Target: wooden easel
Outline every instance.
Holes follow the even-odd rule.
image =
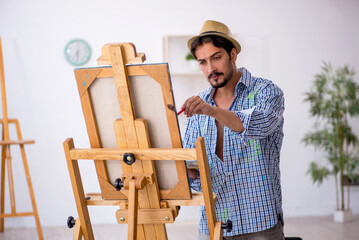
[[[2,140],[0,144],[2,148],[1,167],[1,202],[0,225],[0,232],[4,232],[4,218],[11,217],[34,216],[37,228],[39,239],[43,239],[43,236],[39,218],[34,194],[31,179],[24,146],[26,144],[32,144],[36,142],[33,140],[23,140],[20,128],[19,121],[16,119],[8,119],[6,99],[5,82],[3,62],[1,42],[1,37],[0,39],[0,67],[2,106],[3,113],[3,117],[0,121],[2,125]],[[27,182],[31,200],[32,204],[33,210],[32,212],[17,212],[16,209],[12,166],[12,161],[10,147],[12,145],[19,145],[24,167]],[[5,209],[5,167],[7,167],[7,172],[9,187],[9,191],[11,207],[11,213],[8,214],[4,213]],[[16,140],[11,140],[9,132],[9,125],[10,123],[15,125],[17,133],[18,139]]]
[[[205,205],[211,239],[222,240],[222,223],[217,221],[214,205],[215,200],[212,190],[207,159],[203,137],[198,138],[194,149],[182,149],[178,129],[172,132],[172,148],[151,148],[149,133],[145,119],[140,119],[135,116],[129,81],[129,76],[145,74],[151,68],[151,76],[158,77],[153,75],[153,69],[161,66],[140,66],[144,59],[144,54],[137,54],[134,45],[129,43],[122,44],[107,44],[102,49],[102,55],[99,59],[99,63],[112,65],[112,68],[79,69],[75,71],[91,145],[91,149],[76,149],[72,139],[67,139],[63,144],[78,212],[79,216],[78,220],[69,219],[68,225],[75,225],[74,239],[94,239],[91,223],[87,207],[91,205],[117,205],[121,207],[116,213],[116,217],[119,224],[128,224],[128,240],[143,239],[154,239],[163,240],[167,239],[165,224],[174,222],[177,216],[181,205]],[[90,99],[90,93],[83,89],[89,86],[96,76],[101,76],[110,76],[114,78],[118,99],[121,110],[121,119],[114,121],[114,128],[118,148],[102,148],[93,108]],[[159,188],[154,162],[167,160],[175,161],[179,171],[180,183],[171,190],[164,191]],[[94,160],[101,188],[101,193],[89,194],[85,195],[78,164],[79,160]],[[187,195],[188,183],[184,160],[197,160],[201,177],[202,193]],[[123,173],[121,179],[114,186],[110,183],[104,161],[121,161]],[[173,104],[173,97],[166,94],[172,91],[169,83],[162,86],[164,100],[166,105]],[[175,111],[166,109],[167,119],[172,119],[177,116]],[[125,65],[129,63],[136,63],[136,65]],[[165,80],[169,76],[163,76]],[[177,128],[173,125],[172,130]],[[168,71],[166,67],[166,75]]]

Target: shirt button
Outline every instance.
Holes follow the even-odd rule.
[[[230,174],[232,173],[228,172],[228,176],[232,175]]]

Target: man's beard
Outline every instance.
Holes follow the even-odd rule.
[[[233,73],[233,71],[230,67],[230,71],[228,75],[224,78],[223,82],[219,83],[218,82],[216,83],[212,83],[211,81],[211,77],[214,76],[220,77],[222,74],[224,77],[224,73],[220,72],[215,72],[210,74],[208,77],[209,82],[213,88],[218,89],[216,88],[221,88],[225,86],[226,86],[226,85],[232,77]]]

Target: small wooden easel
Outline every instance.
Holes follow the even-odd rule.
[[[167,64],[142,64],[145,56],[136,52],[134,44],[128,43],[120,44],[107,44],[102,49],[102,55],[98,60],[99,64],[109,64],[105,67],[76,69],[75,74],[91,145],[90,149],[75,148],[73,140],[69,138],[63,144],[79,217],[76,221],[72,216],[68,220],[68,227],[76,226],[73,239],[83,239],[90,240],[94,239],[88,208],[92,205],[116,205],[121,207],[116,213],[117,223],[122,224],[128,224],[128,240],[168,240],[165,224],[174,222],[178,214],[180,205],[205,205],[210,235],[211,240],[222,240],[222,230],[226,225],[217,220],[214,204],[215,198],[212,192],[206,151],[203,136],[196,139],[195,148],[183,149],[179,132],[176,112],[169,106],[174,106],[172,91]],[[154,134],[150,130],[150,119],[140,116],[140,112],[138,101],[143,95],[134,94],[136,88],[131,88],[136,80],[131,77],[149,76],[156,81],[162,91],[163,101],[161,105],[165,111],[163,118],[168,121],[161,127],[160,131],[164,132],[168,123],[172,147],[156,147],[154,143],[150,141]],[[115,103],[109,104],[105,101],[105,106],[119,105],[121,117],[110,121],[110,125],[114,126],[108,130],[116,135],[114,147],[106,147],[104,143],[110,136],[100,134],[104,125],[100,117],[109,115],[100,113],[96,115],[93,86],[102,82],[109,78],[116,91]],[[85,194],[79,168],[78,161],[89,160],[94,161],[102,193]],[[190,193],[184,160],[197,160],[201,177],[202,193]],[[174,161],[177,171],[170,177],[178,176],[179,182],[172,188],[161,188],[161,173],[154,162]],[[123,172],[118,174],[115,183],[110,179],[109,172],[110,168],[105,162],[120,163]],[[110,94],[101,89],[101,100],[108,98]],[[106,109],[105,114],[112,111],[116,108]]]
[[[31,181],[30,174],[25,152],[24,145],[27,144],[32,144],[36,142],[33,140],[23,140],[20,128],[19,121],[16,119],[8,119],[7,110],[6,98],[5,83],[3,61],[2,55],[1,38],[0,39],[0,67],[1,89],[3,117],[0,121],[2,125],[2,139],[0,142],[2,148],[1,167],[1,202],[0,225],[0,232],[4,232],[4,218],[11,217],[34,216],[36,223],[39,239],[43,239],[43,236],[36,205],[35,198]],[[23,161],[25,173],[30,195],[32,204],[33,210],[32,212],[16,212],[16,208],[15,199],[12,166],[12,161],[10,149],[10,145],[19,145]],[[9,187],[9,191],[11,207],[11,213],[7,214],[4,213],[5,209],[5,166],[7,167],[7,171]],[[18,137],[18,140],[10,140],[9,127],[9,123],[15,124],[16,129]]]

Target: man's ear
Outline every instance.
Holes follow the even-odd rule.
[[[231,60],[233,63],[236,62],[237,56],[237,52],[235,48],[233,48],[230,53]]]

